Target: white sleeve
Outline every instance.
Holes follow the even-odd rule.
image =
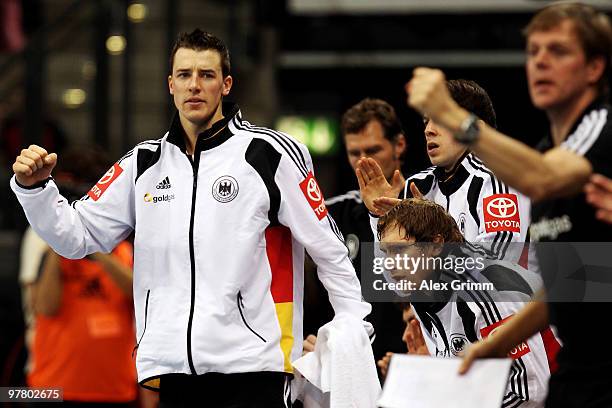
[[[330,302],[336,314],[346,313],[364,319],[371,311],[370,304],[362,300],[361,287],[352,264],[348,256],[348,251],[343,242],[343,237],[333,219],[328,213],[324,203],[324,198],[313,174],[311,158],[306,148],[300,144],[300,155],[297,159],[282,155],[275,179],[281,194],[280,206],[278,216],[280,223],[288,227],[297,241],[306,249],[318,267],[318,276],[328,292]],[[368,323],[364,322],[369,335],[373,332],[372,326]]]
[[[133,155],[129,154],[113,166],[84,197],[70,204],[60,194],[54,181],[50,179],[45,186],[32,189],[24,188],[17,184],[14,175],[10,182],[11,187],[23,208],[27,218],[34,231],[60,255],[72,259],[82,258],[88,254],[95,252],[109,252],[130,233],[134,226],[134,196]]]

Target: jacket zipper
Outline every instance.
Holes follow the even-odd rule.
[[[237,305],[242,319],[246,327],[254,334],[264,342],[266,342],[266,340],[252,328],[250,326],[247,322],[245,317],[243,311],[244,306],[243,299],[241,292],[239,291],[237,295]]]
[[[189,247],[191,270],[191,300],[187,331],[187,355],[190,368],[193,375],[197,375],[197,373],[193,362],[192,347],[192,340],[191,342],[194,310],[195,304],[195,259],[193,238],[194,232],[194,226],[195,210],[197,187],[197,181],[199,161],[199,152],[196,146],[193,160],[188,154],[187,156],[192,166],[193,172],[193,183],[192,196],[191,211],[189,233]]]
[[[136,345],[133,349],[132,354],[132,358],[134,358],[134,354],[139,347],[140,344],[146,332],[147,322],[148,308],[150,292],[150,288],[147,292],[145,304],[144,317],[144,326],[143,331]]]

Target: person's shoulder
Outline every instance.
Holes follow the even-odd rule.
[[[573,132],[565,139],[561,145],[563,148],[579,155],[585,156],[593,147],[602,143],[609,145],[612,140],[612,122],[610,105],[606,104],[595,104],[588,110],[584,114],[577,123]]]
[[[463,162],[465,168],[470,174],[483,180],[482,187],[489,186],[485,189],[481,188],[481,192],[485,192],[492,188],[493,193],[506,193],[510,192],[508,186],[504,183],[494,174],[492,170],[487,167],[482,160],[472,153],[469,153],[465,158]],[[472,178],[471,184],[475,182]]]
[[[431,166],[423,170],[418,172],[411,175],[407,178],[407,181],[409,181],[417,179],[423,179],[428,177],[429,176],[434,175],[434,171],[436,170],[437,166]]]
[[[493,172],[485,165],[483,161],[478,158],[477,156],[472,153],[467,154],[462,163],[466,169],[469,173],[476,174],[481,176],[486,175],[493,175]]]
[[[307,147],[296,138],[289,134],[281,131],[266,127],[254,125],[247,121],[239,117],[235,117],[230,123],[233,131],[247,137],[264,141],[271,145],[281,154],[288,154],[307,151]]]
[[[131,149],[122,156],[117,162],[119,164],[131,158],[137,158],[140,151],[149,152],[160,152],[160,148],[161,144],[166,140],[167,134],[161,138],[157,139],[144,140],[138,143]]]
[[[489,261],[480,273],[483,277],[495,287],[496,292],[511,292],[520,293],[532,297],[542,285],[542,281],[539,275],[520,266],[513,262],[502,260]]]
[[[234,131],[247,143],[246,152],[247,160],[261,160],[263,156],[275,162],[279,161],[301,173],[305,178],[311,172],[312,162],[309,151],[305,145],[292,136],[286,133],[268,128],[252,125],[247,121],[236,118],[231,123]]]
[[[150,139],[144,140],[140,142],[135,145],[133,150],[157,150],[167,139],[167,134],[162,137],[157,139]]]
[[[115,165],[124,170],[128,168],[133,168],[136,172],[136,179],[138,179],[144,172],[146,170],[159,162],[162,154],[162,144],[165,140],[166,136],[163,137],[155,140],[145,140],[137,144],[129,151],[116,161]]]
[[[601,133],[601,137],[602,137],[608,140],[612,140],[612,106],[606,104],[600,110],[602,117],[605,117],[605,123],[602,129]]]
[[[330,208],[333,207],[337,207],[350,205],[355,206],[363,203],[359,190],[352,190],[343,194],[335,196],[325,200],[326,206]]]

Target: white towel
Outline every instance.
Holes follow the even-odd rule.
[[[314,352],[309,353],[292,363],[298,373],[294,382],[293,394],[304,402],[305,408],[323,407],[338,408],[372,408],[376,406],[376,402],[381,390],[379,383],[370,341],[362,321],[350,315],[337,315],[333,320],[319,329]]]

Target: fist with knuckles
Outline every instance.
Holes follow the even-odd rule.
[[[470,115],[453,100],[447,87],[445,75],[441,70],[422,67],[414,69],[412,79],[405,85],[405,89],[408,95],[407,100],[408,105],[419,112],[422,115],[453,132],[457,132],[463,120]]]
[[[57,154],[53,153],[49,154],[44,148],[36,145],[30,145],[27,149],[23,149],[13,164],[12,168],[16,178],[17,183],[25,187],[29,187],[47,179],[57,164]]]

